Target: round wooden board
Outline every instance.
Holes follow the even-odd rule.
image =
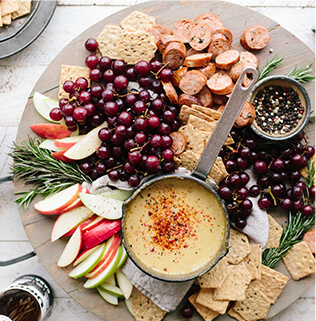
[[[193,19],[200,14],[210,12],[219,15],[226,27],[231,30],[234,36],[233,48],[243,50],[239,43],[240,36],[245,29],[256,24],[266,25],[271,34],[271,40],[267,47],[256,54],[260,61],[260,67],[263,67],[267,59],[271,59],[275,53],[284,58],[282,66],[272,73],[286,75],[295,64],[299,66],[310,63],[314,61],[314,54],[307,46],[271,19],[244,7],[223,1],[204,1],[200,2],[174,1],[156,1],[139,4],[121,11],[107,18],[91,27],[76,38],[60,52],[48,67],[38,81],[31,93],[22,118],[17,137],[17,144],[26,139],[28,135],[34,136],[29,126],[36,123],[42,123],[43,119],[37,114],[33,106],[31,97],[35,91],[45,94],[53,99],[57,98],[60,70],[61,64],[84,66],[84,60],[88,53],[84,48],[84,41],[90,37],[96,37],[107,23],[119,25],[120,21],[135,9],[156,17],[156,23],[172,28],[177,21],[183,18]],[[55,217],[44,216],[36,212],[31,205],[26,211],[20,207],[21,219],[29,239],[41,262],[57,283],[72,297],[84,307],[104,320],[113,321],[133,320],[122,300],[118,306],[112,306],[104,301],[95,290],[88,290],[83,288],[84,280],[73,280],[67,276],[72,267],[62,269],[57,267],[56,263],[66,243],[66,240],[59,240],[53,243],[50,242],[50,235]],[[277,302],[271,306],[268,317],[272,317],[287,307],[293,302],[313,284],[315,276],[311,276],[297,282],[290,280]],[[305,85],[311,99],[313,107],[315,102],[315,92],[313,82]],[[183,320],[178,310],[167,315],[164,320]],[[30,186],[25,187],[23,181],[15,181],[15,192],[28,190]],[[217,317],[217,320],[233,320],[227,315]],[[286,218],[276,213],[276,217],[279,222],[284,222]],[[290,276],[282,264],[278,269],[283,273]],[[196,314],[191,320],[201,320],[201,318]],[[268,52],[273,48],[273,53]],[[309,131],[314,131],[314,126]]]

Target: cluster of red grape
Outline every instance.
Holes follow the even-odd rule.
[[[280,146],[280,143],[273,143],[265,144],[251,132],[249,128],[237,129],[233,128],[231,132],[232,137],[236,141],[235,145],[221,148],[220,155],[223,159],[229,175],[221,184],[219,188],[219,194],[226,202],[226,208],[236,227],[241,228],[245,227],[247,218],[251,213],[252,203],[246,197],[259,197],[258,201],[258,205],[261,209],[266,210],[270,208],[279,206],[284,209],[293,213],[300,211],[304,216],[310,216],[315,212],[312,203],[315,197],[315,185],[307,188],[305,183],[301,179],[301,175],[300,170],[307,165],[309,160],[315,153],[314,147],[304,143],[305,133],[301,132],[291,141]],[[257,184],[253,185],[248,189],[244,186],[249,182],[249,176],[243,171],[251,167],[256,176]]]
[[[64,82],[63,89],[69,94],[69,98],[64,98],[59,101],[60,108],[53,109],[50,115],[53,120],[59,120],[63,119],[70,130],[76,130],[78,124],[81,135],[86,133],[94,127],[99,126],[106,120],[109,127],[100,129],[99,134],[102,145],[92,157],[83,161],[80,166],[82,171],[95,179],[107,173],[112,180],[128,181],[131,186],[137,186],[144,175],[163,172],[168,173],[174,170],[174,153],[171,147],[173,141],[169,133],[178,130],[181,122],[178,120],[179,108],[175,106],[171,106],[164,92],[162,81],[169,82],[173,75],[172,70],[163,65],[159,60],[155,59],[149,63],[143,60],[132,66],[127,66],[123,60],[112,60],[108,57],[98,57],[96,53],[88,55],[85,60],[86,66],[90,68],[90,78],[93,84],[89,86],[87,79],[81,77],[74,81],[68,80]],[[95,39],[88,39],[85,44],[86,50],[95,51],[99,47]]]

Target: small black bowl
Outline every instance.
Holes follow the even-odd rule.
[[[255,119],[251,127],[254,132],[259,136],[264,138],[268,140],[279,141],[286,140],[293,137],[303,130],[308,121],[311,111],[311,105],[309,96],[305,88],[297,81],[292,78],[285,76],[279,75],[267,77],[257,83],[254,87],[251,93],[250,103],[253,104],[255,98],[259,91],[267,87],[272,86],[279,86],[293,89],[298,95],[302,105],[304,109],[303,117],[299,120],[296,126],[290,131],[283,134],[271,134],[266,132],[261,128],[260,128]]]

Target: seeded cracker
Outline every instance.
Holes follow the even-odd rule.
[[[180,121],[185,124],[188,122],[190,114],[191,115],[193,115],[201,119],[203,119],[209,122],[211,122],[215,121],[214,118],[211,117],[207,115],[200,111],[194,109],[185,105],[184,104],[181,108],[179,116]],[[207,130],[207,127],[206,129],[203,130]]]
[[[288,277],[277,271],[266,266],[262,265],[261,272],[261,279],[257,281],[260,289],[266,296],[272,305],[273,304],[274,304],[282,292],[288,281]]]
[[[229,309],[227,313],[229,315],[239,321],[246,321],[242,316],[233,309],[233,307]],[[257,321],[255,320],[250,320],[253,321]]]
[[[1,10],[1,15],[4,16],[8,14],[10,14],[19,9],[19,6],[18,1],[14,0],[3,0],[0,2]]]
[[[254,287],[251,282],[246,291],[246,299],[241,301],[237,301],[233,309],[243,317],[247,321],[263,319],[267,316],[270,307],[270,303],[268,299],[260,289],[256,286]]]
[[[230,230],[229,247],[229,252],[226,256],[227,261],[232,264],[237,264],[243,260],[251,251],[251,250],[248,239],[246,235],[236,230],[232,229]]]
[[[214,288],[221,287],[224,281],[227,276],[228,270],[228,264],[226,258],[227,257],[224,257],[208,272],[197,279],[201,288]]]
[[[251,251],[243,260],[248,270],[252,276],[253,281],[254,280],[258,279],[257,280],[261,279],[261,273],[262,253],[262,245],[260,244],[250,244]]]
[[[99,49],[102,55],[103,56],[107,56],[112,59],[118,59],[122,60],[123,59],[119,52],[115,49],[118,43],[122,36],[123,32],[122,28],[118,26],[112,25],[105,25],[105,26],[101,32],[96,39],[99,45]]]
[[[212,310],[199,304],[196,302],[197,294],[197,293],[194,294],[189,297],[189,299],[190,303],[194,306],[197,311],[202,317],[205,321],[211,321],[215,319],[219,314],[219,313]]]
[[[295,244],[286,254],[282,259],[287,269],[291,275],[294,280],[298,280],[307,276],[311,274],[315,273],[315,259],[306,242],[302,240],[302,242]]]
[[[214,294],[214,289],[210,288],[201,288],[196,299],[196,302],[212,310],[221,314],[225,314],[226,311],[230,301],[228,300],[218,301],[220,300],[214,300],[213,296]]]
[[[145,60],[149,62],[154,56],[157,48],[155,44],[154,38],[147,33],[143,31],[125,31],[118,43],[116,49],[123,58],[127,64],[135,64],[141,60]]]
[[[141,292],[139,292],[139,294],[133,299],[131,304],[134,315],[136,321],[160,321],[163,319],[167,312],[162,310]]]
[[[90,69],[86,67],[73,66],[67,65],[62,65],[61,68],[61,73],[59,85],[59,90],[58,99],[64,98],[68,98],[69,94],[65,92],[63,88],[63,84],[66,80],[70,80],[75,81],[77,78],[82,77],[86,78],[88,81],[89,86],[90,84],[90,79],[89,77]]]
[[[6,25],[10,25],[11,23],[11,14],[7,14],[7,15],[2,16],[2,23]]]
[[[266,248],[278,248],[280,243],[280,239],[282,235],[283,231],[283,230],[282,226],[277,223],[270,214],[269,216],[268,214],[269,226],[269,234],[268,239],[266,244]]]
[[[211,108],[209,108],[193,104],[192,103],[191,108],[201,112],[208,116],[209,116],[216,120],[219,120],[220,116],[221,118],[221,113]]]
[[[150,16],[139,11],[135,10],[124,19],[122,20],[120,24],[122,28],[132,30],[137,30],[146,31],[155,25],[156,25],[155,21],[155,17],[151,16]]]
[[[29,13],[30,13],[31,9],[31,0],[18,0],[18,4],[19,6],[18,10],[14,11],[12,14],[12,18],[13,20],[17,18],[25,15]]]
[[[214,300],[229,300],[233,301],[240,300],[244,300],[246,297],[245,293],[248,286],[251,280],[251,275],[243,262],[237,265],[229,265],[227,269],[228,269],[227,277],[225,278],[224,282],[221,287],[215,289],[214,294]]]

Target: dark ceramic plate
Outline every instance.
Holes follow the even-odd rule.
[[[8,57],[17,53],[25,48],[33,42],[44,30],[48,24],[52,17],[54,12],[57,5],[57,0],[51,1],[32,1],[31,8],[31,12],[27,15],[23,16],[12,21],[12,22],[9,26],[0,28],[0,59]]]

